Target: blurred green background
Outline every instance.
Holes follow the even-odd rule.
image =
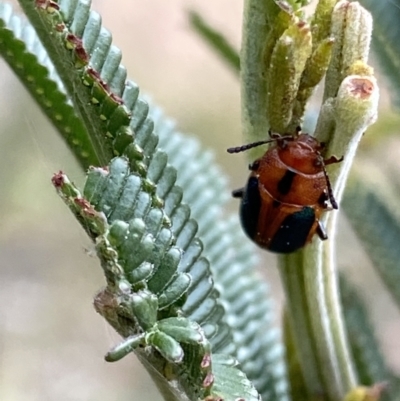
[[[91,401],[146,399],[150,401],[162,399],[133,355],[115,364],[104,363],[103,356],[108,349],[119,341],[119,337],[94,311],[92,304],[93,295],[104,285],[101,269],[93,253],[92,244],[52,188],[50,178],[55,171],[63,170],[78,184],[83,183],[83,175],[66,147],[5,63],[0,59],[0,229],[0,400],[5,401],[30,400]],[[182,0],[96,0],[92,6],[102,15],[104,25],[113,32],[114,44],[121,48],[129,75],[171,117],[176,120],[181,131],[197,136],[205,146],[215,150],[216,158],[230,177],[231,188],[242,186],[247,176],[245,157],[227,155],[225,148],[243,143],[240,132],[240,91],[237,77],[209,49],[190,28],[186,13],[191,8],[203,14],[210,23],[225,33],[238,49],[240,44],[242,2],[229,0],[210,2]],[[398,338],[400,333],[399,313],[391,305],[389,297],[373,274],[368,261],[347,224],[343,220],[340,232],[338,256],[340,266],[348,269],[352,277],[362,289],[365,298],[370,304],[372,316],[377,325],[383,349],[390,359],[390,364],[400,373]],[[371,145],[364,153],[370,158],[398,162],[399,140],[391,139],[391,146],[367,139],[371,131],[364,140]],[[269,277],[278,305],[281,297],[273,255],[260,251],[262,264],[272,266],[262,273]],[[381,118],[387,118],[391,130],[395,133],[400,119],[388,113],[388,101],[383,101]],[[233,201],[228,207],[236,213],[237,204]]]

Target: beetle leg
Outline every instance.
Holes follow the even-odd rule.
[[[324,160],[324,164],[325,166],[343,161],[344,157],[343,156],[339,158],[336,156],[333,155],[327,159]]]
[[[325,190],[323,191],[320,196],[318,200],[318,204],[325,209],[328,209],[328,203],[329,197]]]
[[[238,188],[240,189],[233,190],[232,193],[232,197],[237,198],[241,198],[243,197],[245,188]]]
[[[320,154],[318,153],[317,157],[315,161],[316,165],[320,165],[321,166],[326,179],[328,196],[330,202],[333,209],[338,209],[338,205],[334,197],[332,188],[326,169],[326,165],[327,165],[340,162],[343,160],[343,156],[340,158],[335,157],[337,156],[332,156],[328,159],[324,160]]]
[[[325,228],[322,223],[318,220],[317,225],[318,223],[316,232],[321,240],[326,240],[328,237]]]
[[[249,170],[254,171],[256,171],[259,167],[260,162],[261,161],[257,160],[255,161],[248,166]]]

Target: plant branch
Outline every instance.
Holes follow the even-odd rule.
[[[243,136],[245,143],[254,142],[265,139],[269,124],[266,111],[267,109],[267,88],[265,80],[265,67],[261,61],[262,60],[266,39],[271,27],[274,17],[279,11],[278,6],[272,1],[246,0],[244,4],[244,9],[242,33],[241,62],[241,88],[242,110],[242,124]],[[254,160],[261,150],[247,152],[248,160]]]

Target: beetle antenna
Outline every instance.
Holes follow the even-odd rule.
[[[227,151],[229,153],[238,153],[266,144],[274,142],[277,142],[282,140],[293,139],[293,135],[288,135],[284,136],[281,136],[267,140],[260,141],[244,145],[237,147],[228,148]]]
[[[227,151],[229,153],[237,153],[245,151],[252,148],[256,147],[273,142],[276,142],[276,139],[272,139],[270,140],[266,140],[260,141],[237,147],[228,148]]]
[[[335,199],[329,177],[327,173],[324,161],[321,155],[319,155],[322,163],[321,164],[323,172],[324,175],[326,180],[328,193],[328,197],[333,209],[338,209],[338,205]]]

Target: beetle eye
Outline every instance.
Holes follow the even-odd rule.
[[[282,149],[286,149],[288,145],[288,141],[286,140],[283,140],[279,141],[279,147]]]

